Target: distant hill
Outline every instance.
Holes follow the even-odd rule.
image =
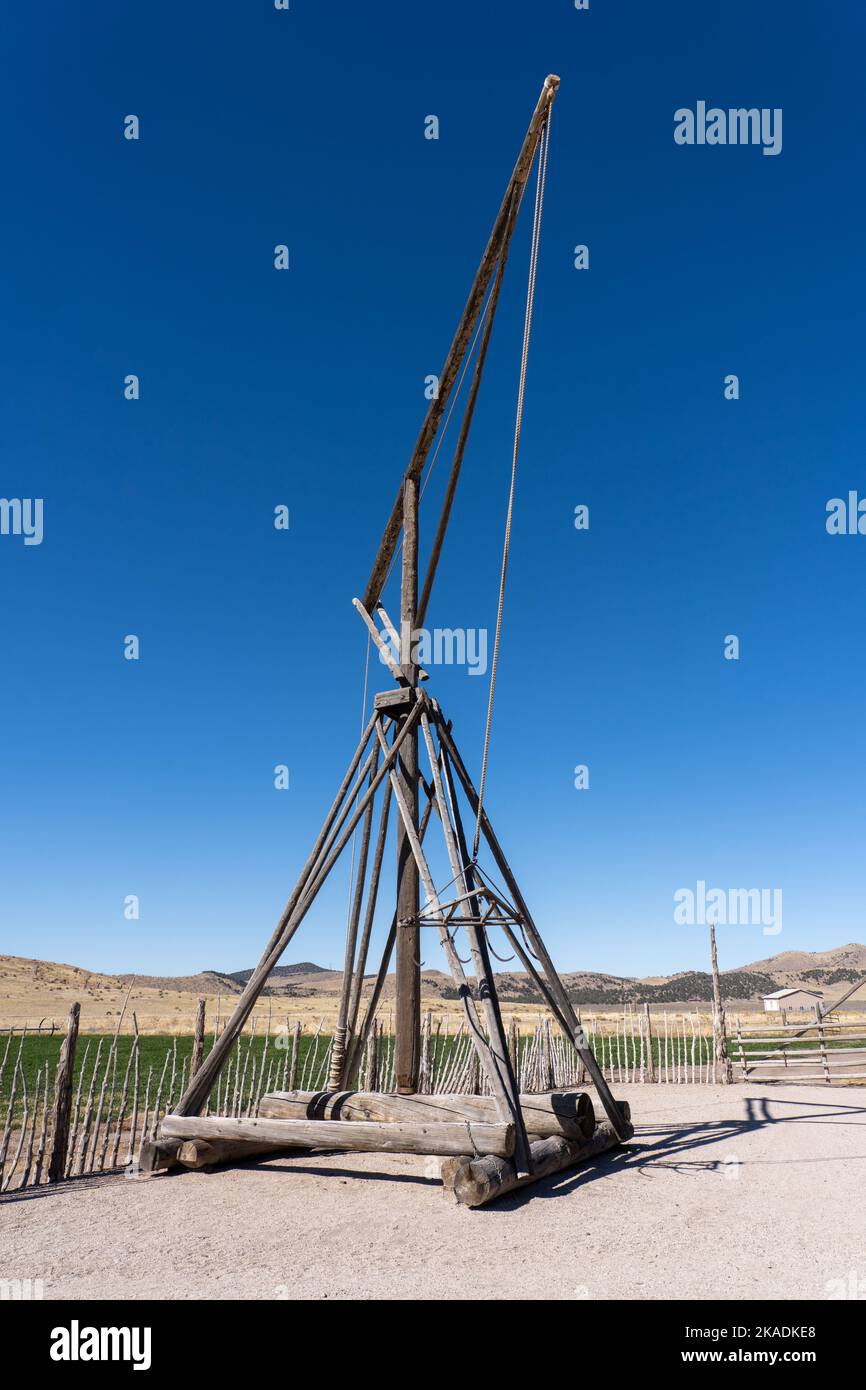
[[[753,1001],[778,989],[793,986],[842,992],[846,984],[866,976],[866,945],[853,943],[823,952],[788,951],[721,973],[722,997],[728,1001]],[[617,976],[603,972],[574,971],[561,974],[571,1001],[580,1006],[615,1006],[622,1003],[706,1003],[713,997],[710,972],[692,971],[642,978]],[[335,995],[340,989],[341,974],[308,960],[278,966],[271,972],[265,994],[286,1000]],[[187,993],[240,993],[254,971],[250,968],[231,972],[210,969],[191,976],[138,976],[136,986]],[[525,972],[505,971],[497,973],[497,982],[503,1002],[537,1004],[541,999],[531,978]],[[457,994],[450,975],[440,970],[423,971],[424,994],[444,1000],[456,1000]],[[394,997],[394,975],[387,978],[382,997],[386,1001]],[[857,1001],[866,1001],[866,986],[855,995]],[[128,985],[130,976],[110,977]]]
[[[0,955],[0,1018],[58,1016],[73,998],[88,1000],[89,1016],[116,1017],[131,980],[130,974],[107,975],[74,966]],[[866,945],[853,943],[823,952],[786,951],[721,973],[723,999],[754,1007],[761,995],[783,988],[801,987],[822,992],[828,1003],[850,983],[866,978]],[[561,974],[570,999],[578,1006],[616,1009],[624,1004],[705,1005],[712,999],[711,975],[701,970],[641,978],[622,977],[603,972],[573,971]],[[211,969],[185,976],[136,976],[130,1008],[153,1026],[182,1026],[201,995],[213,1000],[239,995],[253,970],[226,971]],[[342,975],[309,960],[277,966],[270,976],[264,994],[281,1012],[330,1017],[336,1010]],[[542,1002],[530,977],[521,971],[499,971],[496,981],[504,1004],[534,1006]],[[424,970],[422,980],[423,997],[433,1006],[438,1000],[447,1005],[457,997],[450,975],[441,970]],[[382,998],[386,1007],[394,998],[394,974],[385,980]],[[852,998],[851,1007],[866,1007],[866,986],[860,987]]]
[[[302,962],[284,966],[276,966],[271,973],[270,979],[304,975],[309,975],[334,973],[312,962]],[[224,977],[245,986],[253,972],[253,968],[231,973]]]
[[[747,971],[768,972],[781,979],[779,987],[806,980],[814,982],[832,984],[854,979],[866,975],[866,946],[856,943],[850,943],[844,946],[823,952],[786,951],[762,961],[741,968]]]

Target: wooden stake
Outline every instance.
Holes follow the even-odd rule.
[[[714,1061],[722,1065],[722,1079],[725,1084],[732,1084],[733,1080],[732,1063],[727,1051],[726,1028],[726,1018],[721,993],[715,930],[714,924],[710,923],[709,929],[710,935],[713,1001],[713,1019]]]
[[[657,1078],[655,1068],[653,1034],[650,1005],[646,1001],[643,1006],[647,1045],[647,1074],[649,1082],[655,1082]]]
[[[195,1076],[203,1063],[206,1004],[206,1000],[203,996],[197,999],[196,1017],[195,1018],[193,1047],[190,1068],[190,1077]]]
[[[66,1033],[61,1049],[55,1077],[54,1102],[52,1116],[52,1144],[48,1170],[48,1183],[55,1183],[63,1180],[66,1170],[67,1151],[72,1093],[72,1082],[80,1016],[80,1003],[73,1003],[69,1011]]]

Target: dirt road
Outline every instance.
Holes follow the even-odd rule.
[[[254,1162],[234,1169],[133,1181],[108,1175],[0,1200],[0,1279],[43,1279],[45,1298],[458,1298],[470,1291],[476,1298],[833,1298],[859,1277],[866,1291],[866,1088],[619,1086],[615,1092],[631,1102],[637,1134],[627,1150],[604,1156],[592,1167],[560,1174],[477,1212],[458,1207],[425,1172],[427,1160],[368,1155],[320,1155]]]

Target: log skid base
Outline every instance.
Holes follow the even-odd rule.
[[[512,1160],[488,1156],[474,1160],[451,1159],[443,1162],[441,1177],[446,1191],[451,1191],[460,1205],[478,1207],[545,1177],[580,1164],[606,1151],[620,1147],[624,1141],[619,1138],[607,1121],[597,1125],[591,1138],[586,1141],[576,1141],[554,1136],[532,1142],[530,1146],[532,1174],[520,1176]],[[626,1140],[634,1133],[628,1124]]]
[[[257,1119],[165,1116],[158,1138],[143,1144],[138,1173],[146,1177],[179,1166],[193,1171],[277,1153],[297,1153],[301,1147],[362,1152],[412,1153],[435,1156],[443,1186],[462,1205],[476,1208],[540,1179],[585,1162],[626,1142],[633,1134],[628,1103],[620,1102],[626,1136],[619,1137],[602,1112],[597,1114],[587,1091],[521,1096],[521,1107],[530,1130],[531,1173],[520,1173],[514,1159],[514,1126],[493,1123],[493,1103],[488,1098],[452,1095],[430,1097],[372,1093],[312,1092],[274,1093],[263,1098]]]

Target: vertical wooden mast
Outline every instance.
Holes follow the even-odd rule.
[[[397,885],[395,1083],[399,1093],[408,1094],[416,1092],[418,1083],[421,991],[420,930],[416,920],[419,912],[419,873],[406,826],[398,820],[397,847]],[[417,667],[412,658],[418,596],[418,481],[409,476],[404,482],[402,520],[403,534],[401,598],[401,667],[408,684],[413,687],[417,684]],[[403,742],[398,761],[398,774],[404,778],[412,827],[418,829],[418,733],[417,724]]]

